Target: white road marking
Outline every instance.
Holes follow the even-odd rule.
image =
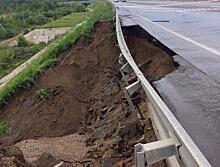
[[[142,3],[145,1],[128,1],[127,4],[131,3],[132,4],[140,2],[144,5],[149,5],[161,7],[177,6],[182,5],[187,5],[196,4],[209,3],[216,2],[220,2],[220,0],[205,0],[203,1],[199,1],[183,2],[178,2],[166,1],[147,1],[147,3]],[[155,3],[153,4],[152,2],[153,2]],[[161,4],[162,3],[164,4]]]
[[[178,33],[159,24],[155,22],[153,22],[149,19],[140,15],[135,15],[150,23],[155,25],[156,26],[161,28],[173,34],[174,35],[178,36],[178,37],[187,41],[200,47],[216,55],[220,56],[220,52],[219,51],[215,49],[205,45],[193,40]]]
[[[176,3],[172,4],[160,5],[156,5],[154,6],[164,7],[173,6],[186,5],[196,4],[205,3],[216,2],[220,2],[220,0],[210,0],[206,1],[203,1],[189,2]]]
[[[220,7],[211,7],[207,8],[198,8],[184,9],[180,11],[188,12],[192,12],[205,11],[219,11],[220,9]]]
[[[159,7],[155,8],[156,7],[148,8],[142,8],[130,6],[121,6],[121,7],[130,9],[134,9],[140,11],[158,11],[162,12],[166,11],[171,12],[192,12],[207,11],[220,11],[220,7],[216,7],[200,8],[192,8],[188,9],[180,8],[157,8]]]
[[[212,6],[204,7],[200,7],[194,8],[196,7],[190,8],[175,8],[171,7],[169,8],[160,6],[140,5],[131,5],[125,4],[127,5],[121,4],[117,4],[116,6],[120,8],[125,8],[138,10],[143,11],[166,11],[170,12],[168,11],[175,12],[191,12],[208,11],[220,11],[220,6]]]

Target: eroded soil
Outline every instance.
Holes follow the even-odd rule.
[[[137,143],[145,143],[157,140],[150,121],[147,109],[147,99],[143,96],[143,92],[138,92],[136,95],[139,99],[137,104],[143,114],[144,119],[140,120],[137,115],[130,112],[122,90],[125,85],[119,72],[118,56],[120,52],[115,37],[113,23],[96,23],[94,33],[90,39],[80,39],[68,50],[59,54],[59,63],[54,67],[40,73],[35,86],[29,89],[24,90],[11,99],[7,105],[0,109],[0,121],[6,121],[10,128],[7,134],[0,139],[2,145],[2,151],[0,148],[0,165],[13,163],[14,166],[26,166],[51,167],[59,164],[59,166],[96,166],[111,165],[117,167],[134,166],[134,145]],[[145,74],[154,77],[154,79],[158,79],[174,69],[165,53],[161,55],[161,51],[154,50],[153,54],[156,59],[152,58],[147,58],[148,54],[137,59],[139,64],[149,64],[149,61],[156,62],[158,53],[161,59],[155,66],[150,63],[151,67],[144,68]],[[42,88],[48,90],[49,96],[46,101],[36,98],[36,91]],[[153,167],[166,167],[164,160],[153,165]],[[163,69],[156,70],[158,67],[164,65]],[[136,80],[131,75],[129,79]],[[135,53],[135,60],[138,56]],[[15,150],[13,154],[11,149]],[[166,58],[163,60],[164,54]],[[166,72],[162,71],[166,68]]]
[[[113,27],[106,23],[107,24],[98,24],[95,26],[99,27],[90,40],[80,39],[70,50],[63,53],[59,64],[55,67],[41,73],[35,86],[28,90],[23,91],[23,93],[17,95],[14,99],[10,101],[8,105],[1,109],[0,120],[7,120],[10,128],[7,141],[9,145],[24,139],[40,137],[53,137],[71,134],[78,131],[83,118],[91,104],[97,99],[94,98],[103,98],[101,97],[96,97],[95,94],[97,89],[101,91],[99,88],[104,84],[111,84],[111,88],[118,83],[112,85],[109,78],[117,79],[118,77],[114,75],[116,69],[118,50],[115,46],[113,32]],[[49,97],[45,102],[37,99],[35,91],[40,89],[47,89],[49,92]]]
[[[176,69],[175,65],[176,66],[172,56],[176,54],[170,50],[156,40],[140,27],[138,26],[130,26],[132,27],[127,27],[123,29],[124,34],[126,42],[133,57],[140,69],[144,74],[148,81],[152,82],[160,79],[165,76],[165,75],[170,73]]]

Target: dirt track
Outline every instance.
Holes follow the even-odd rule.
[[[40,29],[36,29],[24,35],[24,38],[28,41],[35,44],[39,44],[39,43],[43,42],[47,43],[53,40],[59,36],[64,34],[69,31],[72,27],[63,27],[61,28],[52,28]],[[0,40],[0,44],[5,45],[12,46],[16,46],[17,44],[17,38],[23,34],[19,34],[14,37],[1,41]]]
[[[125,85],[118,70],[118,56],[120,52],[118,48],[112,23],[97,23],[95,27],[95,32],[90,39],[79,39],[73,47],[59,55],[59,61],[58,65],[43,72],[38,77],[36,85],[32,88],[24,90],[11,99],[7,105],[0,109],[0,121],[6,121],[10,128],[8,134],[0,139],[2,145],[11,145],[16,144],[23,152],[26,159],[30,163],[20,160],[27,165],[44,167],[53,166],[59,163],[63,163],[62,166],[101,166],[108,160],[113,163],[115,167],[124,166],[134,166],[133,145],[140,142],[145,143],[157,140],[156,139],[147,110],[147,98],[140,98],[139,107],[143,114],[145,119],[141,121],[133,114],[129,110],[123,95],[122,89]],[[174,66],[168,67],[171,59],[166,53],[156,49],[154,56],[148,59],[152,67],[147,70],[143,68],[146,75],[155,71],[154,80],[159,78],[173,70]],[[35,91],[43,88],[49,90],[49,96],[47,100],[43,101],[36,99]],[[153,68],[156,61],[158,65],[156,67],[165,65],[166,72],[156,72],[157,68]],[[149,55],[138,56],[137,53],[135,58],[139,65],[144,60],[144,56],[151,56]],[[7,154],[8,157],[22,157],[21,153],[17,154]],[[162,167],[166,166],[163,161],[152,166]],[[156,55],[167,57],[158,62]],[[143,43],[139,43],[143,49],[147,49]],[[156,48],[151,43],[146,46]],[[75,156],[81,150],[81,156]],[[68,150],[70,148],[75,148],[74,151]],[[138,94],[142,96],[143,92],[139,92]],[[131,74],[130,79],[134,79]],[[64,153],[63,148],[67,148]],[[35,140],[26,140],[28,139],[37,139]]]

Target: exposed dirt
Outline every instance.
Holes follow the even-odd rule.
[[[175,70],[175,65],[174,61],[171,56],[175,54],[175,53],[171,51],[157,41],[139,26],[130,26],[132,27],[127,27],[123,29],[124,35],[130,51],[134,59],[138,65],[141,71],[144,73],[146,78],[151,82],[161,79],[161,78]]]
[[[86,146],[86,139],[84,135],[71,134],[66,136],[61,137],[49,138],[39,138],[36,140],[33,139],[22,141],[16,144],[16,146],[20,148],[22,151],[26,160],[31,163],[39,159],[44,152],[45,154],[46,149],[47,153],[52,155],[57,159],[64,161],[67,161],[73,163],[76,161],[82,161],[86,154],[88,150]]]
[[[34,87],[24,90],[11,99],[7,105],[0,109],[0,121],[6,121],[10,128],[8,134],[1,138],[0,141],[3,145],[11,145],[16,144],[22,151],[24,155],[20,155],[24,164],[19,166],[48,167],[58,165],[63,167],[68,166],[80,167],[87,166],[97,166],[110,165],[115,167],[134,166],[134,145],[137,143],[146,143],[157,140],[155,135],[147,112],[148,104],[147,99],[143,97],[143,92],[139,92],[134,96],[138,99],[136,104],[140,109],[145,119],[141,120],[135,114],[130,112],[122,90],[125,85],[118,70],[119,69],[118,60],[119,51],[115,37],[113,23],[97,23],[95,27],[95,32],[90,39],[80,39],[67,51],[60,53],[58,65],[45,71],[41,72]],[[142,47],[134,45],[135,57],[139,64],[150,64],[151,68],[147,67],[143,65],[145,72],[155,79],[159,78],[175,68],[165,52],[158,50],[143,40]],[[49,96],[45,101],[37,99],[35,91],[43,88],[49,90]],[[139,56],[143,48],[148,49],[154,49],[154,56],[150,55]],[[151,165],[154,167],[166,167],[164,161]],[[135,80],[131,75],[129,80]],[[157,58],[161,58],[157,64]],[[155,62],[155,66],[149,62]],[[1,157],[7,157],[6,153]],[[160,68],[158,72],[156,67]],[[163,65],[166,67],[158,67]]]
[[[0,167],[28,167],[29,165],[24,158],[22,151],[17,147],[13,146],[3,147],[1,145],[0,152]]]
[[[41,73],[37,81],[37,84],[32,88],[23,92],[10,101],[8,105],[1,109],[0,120],[7,120],[10,127],[8,137],[5,138],[5,144],[12,144],[23,139],[41,137],[53,137],[71,134],[78,131],[80,124],[88,106],[96,99],[93,98],[101,98],[103,97],[98,97],[94,94],[97,89],[99,90],[100,86],[104,84],[111,84],[109,81],[109,77],[113,77],[116,70],[115,67],[117,63],[117,57],[119,50],[115,47],[116,43],[114,41],[113,27],[108,24],[97,24],[98,28],[91,39],[89,40],[80,39],[73,47],[62,56],[59,64],[55,67]],[[37,99],[35,91],[41,89],[48,89],[49,93],[49,97],[45,102]]]

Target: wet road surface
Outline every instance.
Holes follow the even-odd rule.
[[[155,82],[154,85],[165,102],[209,161],[214,167],[220,167],[220,1],[198,2],[157,1],[139,1],[120,2],[115,4],[124,26],[126,26],[138,24],[150,34],[177,54],[174,59],[180,66],[172,73],[160,80]]]

